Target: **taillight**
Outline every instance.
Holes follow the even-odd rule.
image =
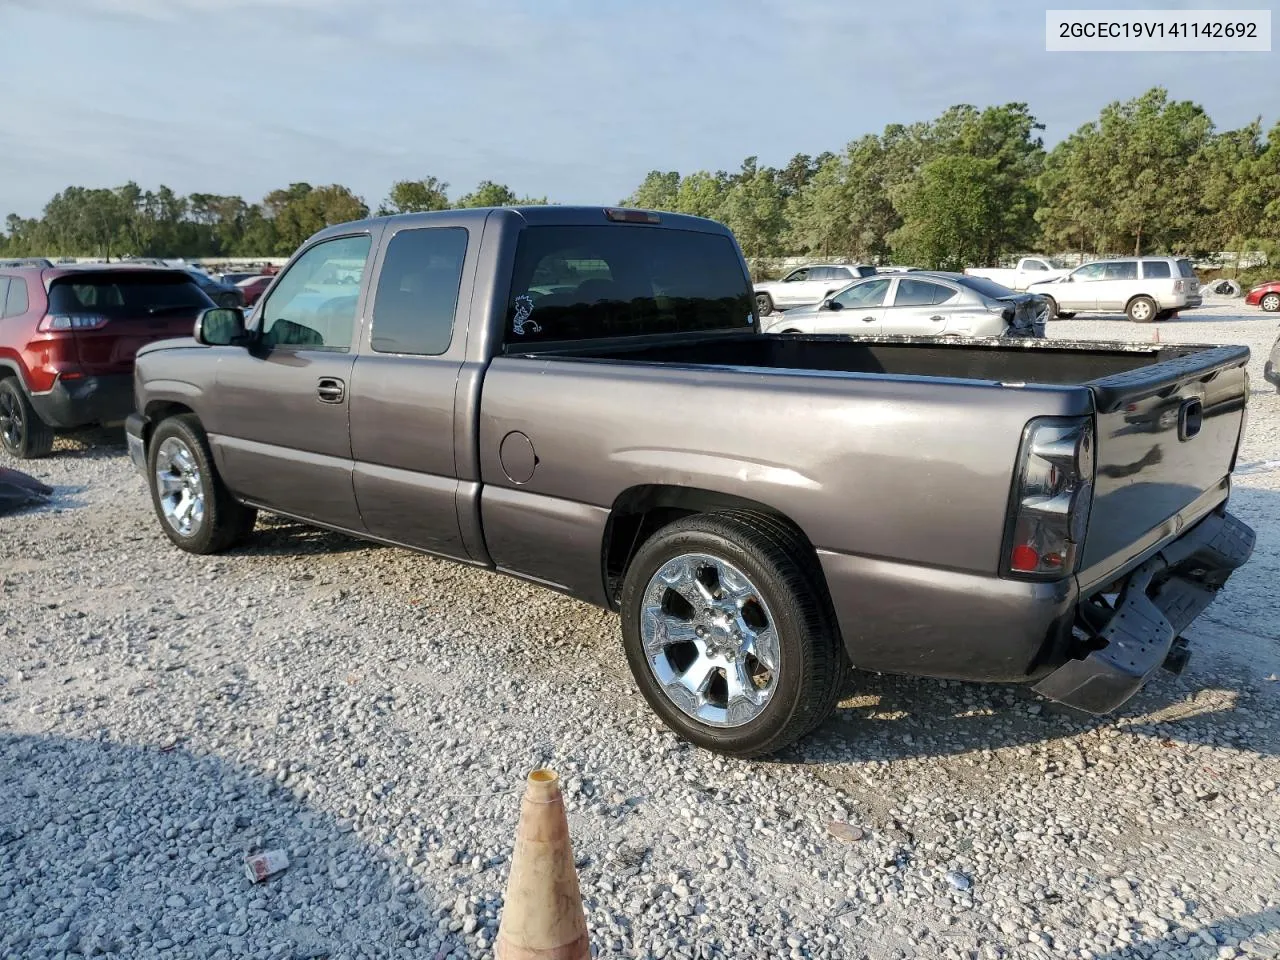
[[[101,315],[87,314],[46,314],[38,324],[38,330],[43,332],[96,330],[105,327],[108,322],[108,318]]]
[[[650,211],[618,208],[605,208],[604,212],[608,220],[616,222],[657,224],[661,222],[660,216],[656,213]]]
[[[1044,418],[1033,419],[1024,431],[1011,505],[1011,525],[1004,552],[1004,573],[1018,577],[1052,580],[1073,574],[1087,526],[1092,497],[1095,459],[1093,426],[1090,418]]]

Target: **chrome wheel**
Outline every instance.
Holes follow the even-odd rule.
[[[718,558],[703,554],[685,554],[667,561],[648,582],[643,599],[640,628],[645,659],[667,698],[686,715],[713,727],[739,727],[761,715],[776,688],[780,654],[779,638],[769,608],[758,590],[741,570]]]
[[[23,412],[19,398],[6,389],[0,393],[0,434],[3,438],[4,443],[9,449],[16,450],[20,448],[23,442],[24,430]]]
[[[183,537],[190,537],[199,531],[205,517],[205,500],[199,463],[190,448],[181,439],[172,436],[163,440],[156,454],[154,469],[157,493],[163,515],[170,527]]]
[[[1263,310],[1269,312],[1280,312],[1280,294],[1270,293],[1261,298],[1260,305]]]

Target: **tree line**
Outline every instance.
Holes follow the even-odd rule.
[[[763,166],[752,156],[736,171],[651,171],[623,204],[716,218],[731,227],[749,258],[807,255],[950,269],[994,263],[1013,253],[1070,251],[1098,255],[1154,253],[1202,255],[1219,251],[1280,250],[1280,122],[1264,134],[1260,119],[1235,130],[1218,131],[1201,105],[1172,99],[1158,86],[1134,99],[1115,102],[1047,152],[1040,123],[1022,102],[990,107],[953,106],[931,121],[888,125],[882,133],[863,135],[837,152],[797,155],[783,168]],[[318,228],[368,215],[368,205],[344,186],[295,183],[251,204],[239,197],[196,193],[183,197],[163,186],[153,193],[130,183],[114,189],[68,188],[51,199],[40,218],[9,217],[0,248],[7,255],[102,255],[112,252],[154,256],[287,255]],[[429,177],[395,183],[377,213],[548,202],[546,198],[519,198],[505,185],[484,181],[468,194],[450,199],[447,183]]]
[[[268,193],[259,204],[246,202],[242,197],[199,193],[182,196],[162,184],[154,193],[132,182],[113,189],[71,186],[57,194],[47,203],[41,217],[28,219],[10,213],[0,244],[0,255],[11,257],[36,256],[152,257],[287,256],[316,231],[333,224],[364,218],[371,212],[366,202],[343,185],[313,186],[302,181]],[[449,185],[434,177],[396,182],[377,210],[378,215],[469,207],[547,203],[546,198],[519,197],[505,185],[485,180],[469,193],[450,199]]]

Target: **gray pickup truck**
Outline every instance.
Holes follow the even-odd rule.
[[[731,233],[713,221],[651,211],[553,207],[420,213],[329,227],[301,247],[247,318],[238,309],[208,309],[192,338],[146,345],[136,359],[136,410],[127,425],[130,453],[147,479],[162,530],[183,550],[221,552],[249,535],[258,509],[522,578],[621,613],[624,649],[639,689],[666,723],[699,746],[742,757],[774,752],[824,722],[845,690],[849,668],[1029,685],[1049,697],[1100,714],[1121,705],[1161,664],[1176,669],[1187,656],[1181,633],[1252,551],[1253,531],[1224,511],[1245,415],[1247,348],[1015,341],[762,335],[746,265]]]

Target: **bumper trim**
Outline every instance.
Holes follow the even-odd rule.
[[[136,412],[128,416],[125,421],[125,431],[129,454],[132,461],[139,473],[146,476],[147,464],[145,436],[148,419]]]
[[[1180,633],[1211,603],[1231,572],[1249,560],[1256,538],[1252,529],[1227,512],[1215,513],[1129,574],[1109,621],[1096,635],[1102,646],[1080,659],[1070,660],[1032,687],[1043,696],[1094,714],[1106,714],[1125,703],[1168,658]]]

